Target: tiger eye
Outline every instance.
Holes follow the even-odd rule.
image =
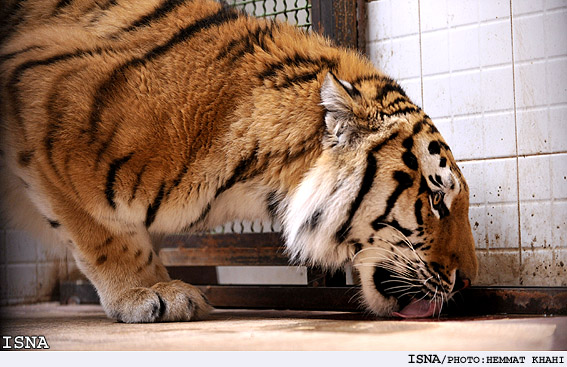
[[[441,202],[442,194],[439,192],[435,193],[435,194],[433,198],[433,204],[436,206]]]

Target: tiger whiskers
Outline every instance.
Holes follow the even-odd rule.
[[[440,315],[443,309],[443,304],[450,299],[450,294],[445,288],[440,276],[436,272],[432,271],[416,250],[409,238],[398,229],[387,223],[381,223],[390,230],[386,236],[371,235],[375,242],[373,246],[364,248],[355,253],[352,259],[353,267],[359,269],[369,267],[379,267],[391,273],[390,278],[381,282],[385,287],[387,293],[397,298],[410,297],[415,303],[427,298],[433,303],[434,314]],[[406,247],[399,247],[402,243]]]

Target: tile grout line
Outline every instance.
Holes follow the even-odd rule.
[[[554,210],[555,194],[553,178],[553,166],[551,158],[548,156],[549,168],[548,172],[549,176],[550,196],[550,217],[549,226],[550,232],[551,252],[552,262],[555,263],[555,254],[554,248],[556,245],[553,240],[554,227],[553,222],[554,224],[555,215]],[[545,77],[546,114],[548,131],[548,138],[551,146],[551,134],[549,129],[551,120],[551,105],[549,99],[549,79]],[[549,69],[549,58],[547,48],[544,42],[544,62],[546,75]],[[547,8],[547,3],[544,3],[543,8],[543,16],[544,24],[549,12]],[[543,36],[544,40],[548,38],[547,30],[544,25],[543,33],[544,32]]]
[[[557,151],[553,152],[538,152],[525,154],[509,155],[505,155],[499,156],[470,158],[456,159],[456,163],[466,163],[487,161],[494,160],[514,159],[515,157],[522,158],[547,157],[567,154],[567,151]]]
[[[515,140],[516,158],[515,156],[516,164],[517,192],[517,202],[518,224],[518,240],[519,270],[519,283],[521,286],[523,281],[522,272],[523,263],[522,252],[522,243],[521,220],[520,190],[519,154],[518,137],[517,112],[516,89],[515,59],[514,54],[514,38],[513,31],[514,33],[513,20],[514,22],[513,13],[513,0],[510,0],[510,23],[511,45],[512,77],[513,99],[514,128]]]
[[[421,107],[424,111],[425,109],[424,104],[424,100],[423,73],[423,62],[422,39],[421,16],[421,0],[418,0],[418,40],[419,44],[420,62],[420,81],[421,103]]]

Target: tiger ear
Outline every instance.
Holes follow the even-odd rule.
[[[325,108],[326,112],[325,117],[325,122],[327,129],[331,136],[337,138],[339,143],[351,141],[353,135],[356,131],[356,119],[353,111],[354,99],[361,94],[355,87],[348,82],[337,78],[332,72],[328,72],[323,82],[320,93],[321,103]]]

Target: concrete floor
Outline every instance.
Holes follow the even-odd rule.
[[[55,303],[2,308],[2,335],[44,335],[51,350],[525,350],[567,350],[567,317],[522,317],[500,316],[460,319],[421,320],[415,321],[376,319],[358,313],[261,310],[215,310],[207,321],[180,323],[143,324],[123,324],[107,319],[99,305],[77,305],[63,306]]]

